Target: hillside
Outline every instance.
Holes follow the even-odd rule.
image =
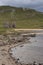
[[[22,8],[13,7],[7,6],[0,6],[0,29],[1,31],[4,27],[3,24],[7,22],[9,22],[11,25],[13,21],[16,25],[16,28],[33,28],[31,29],[36,28],[40,28],[41,29],[42,28],[43,30],[43,13],[36,11],[32,9]]]

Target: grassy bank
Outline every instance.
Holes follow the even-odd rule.
[[[3,24],[7,22],[9,22],[11,24],[13,21],[16,25],[16,28],[20,28],[24,29],[22,28],[27,29],[43,29],[43,13],[36,11],[32,9],[28,9],[24,8],[23,10],[23,8],[19,8],[7,6],[0,6],[0,31],[3,30],[1,31],[6,30],[6,27],[5,29]]]

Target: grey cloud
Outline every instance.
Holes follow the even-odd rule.
[[[7,5],[19,7],[24,7],[33,8],[37,10],[38,10],[42,11],[41,10],[43,11],[43,0],[0,0],[0,5]]]

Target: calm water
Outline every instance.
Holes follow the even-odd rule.
[[[22,47],[21,45],[14,47],[16,48],[11,48],[12,52],[12,57],[16,57],[14,58],[17,59],[19,58],[18,62],[25,63],[25,64],[29,63],[33,63],[33,61],[36,61],[38,63],[43,63],[43,35],[41,34],[37,34],[36,37],[31,37],[30,42],[29,44],[29,42],[25,44],[21,44],[24,46]]]

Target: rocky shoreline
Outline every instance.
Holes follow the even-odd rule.
[[[24,35],[20,34],[17,35],[13,34],[6,34],[8,35],[3,34],[5,35],[0,35],[0,65],[22,65],[22,64],[17,62],[17,60],[15,60],[15,59],[11,57],[11,53],[9,53],[10,48],[11,48],[17,45],[25,43],[27,40],[27,43],[30,38],[29,36],[29,39],[27,34]],[[32,34],[32,38],[34,35],[35,34]],[[27,64],[30,65],[32,64]],[[25,65],[24,63],[23,65]],[[30,41],[29,40],[29,42],[30,42]]]

